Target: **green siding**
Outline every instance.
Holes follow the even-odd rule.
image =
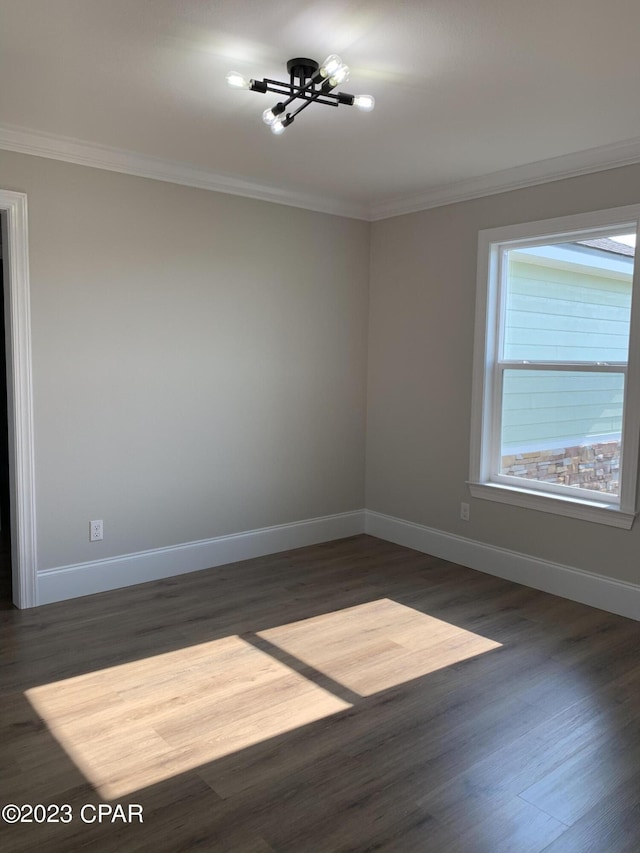
[[[592,275],[510,259],[506,306],[504,353],[505,358],[520,360],[621,361],[627,360],[631,299],[631,275],[627,282],[600,274]]]
[[[505,370],[503,390],[503,449],[505,453],[520,445],[535,447],[537,442],[548,444],[557,439],[557,447],[562,447],[567,441],[572,444],[578,439],[588,439],[602,435],[619,434],[622,426],[624,378],[623,374],[599,373],[595,374],[549,371]]]
[[[631,274],[626,281],[595,270],[593,275],[580,270],[560,269],[528,262],[520,257],[510,257],[506,303],[504,353],[506,359],[533,361],[550,361],[623,362],[627,361],[631,300]],[[506,370],[504,375],[502,441],[505,454],[520,450],[589,442],[589,438],[620,433],[622,428],[624,378],[623,374],[516,370]]]

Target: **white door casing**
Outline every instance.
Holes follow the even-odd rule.
[[[10,503],[11,511],[11,547],[13,594],[14,604],[21,609],[37,606],[37,578],[35,500],[35,478],[30,308],[27,202],[26,194],[0,189],[0,209],[3,213],[3,226],[4,302],[6,337]]]

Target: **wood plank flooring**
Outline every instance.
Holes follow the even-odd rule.
[[[532,853],[638,853],[640,845],[640,623],[554,597],[369,537],[361,536],[28,611],[1,611],[0,804],[69,804],[72,822],[0,824],[0,849],[7,853],[22,851],[115,853],[201,851],[209,853]],[[144,823],[82,822],[80,810],[91,821],[99,804],[141,804]]]

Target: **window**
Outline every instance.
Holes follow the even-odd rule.
[[[629,528],[634,521],[640,421],[640,301],[635,296],[635,247],[640,205],[590,214],[488,230],[480,232],[472,424],[470,489],[473,496]]]

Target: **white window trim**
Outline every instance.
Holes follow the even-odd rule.
[[[497,296],[500,249],[506,244],[540,245],[576,238],[580,231],[591,232],[599,230],[603,232],[638,230],[640,219],[640,204],[588,213],[479,231],[476,312],[474,351],[469,487],[472,496],[497,502],[628,529],[632,527],[636,514],[636,492],[640,431],[640,263],[634,265],[629,354],[625,392],[621,471],[621,492],[619,502],[606,503],[606,498],[591,499],[549,493],[528,485],[521,487],[519,483],[511,485],[491,475],[492,446],[496,439],[496,396],[493,385],[496,372],[493,368],[494,355],[497,351],[500,309]],[[620,370],[612,365],[609,369]]]

